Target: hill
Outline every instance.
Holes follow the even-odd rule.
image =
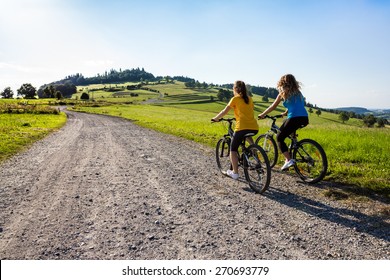
[[[383,118],[389,120],[390,120],[390,109],[369,109],[361,107],[342,107],[340,108],[334,109],[340,111],[353,112],[359,115],[367,115],[371,114],[375,116],[376,117]]]
[[[350,112],[355,112],[357,114],[368,114],[373,113],[373,112],[365,108],[361,107],[340,107],[342,108],[338,108],[335,110]]]

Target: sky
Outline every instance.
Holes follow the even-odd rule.
[[[242,80],[248,84],[256,86],[274,87],[281,76],[288,73],[293,74],[302,84],[302,91],[307,101],[322,108],[357,107],[390,109],[390,88],[387,84],[390,80],[390,0],[177,0],[0,0],[0,91],[10,86],[14,92],[24,83],[30,83],[38,89],[41,85],[62,79],[69,75],[80,73],[86,77],[95,76],[111,69],[123,69],[142,68],[156,76],[186,76],[204,82],[218,84],[232,83],[236,80]]]

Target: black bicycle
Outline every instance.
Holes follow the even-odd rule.
[[[289,148],[290,157],[295,160],[294,167],[295,171],[304,182],[311,183],[317,183],[323,179],[327,172],[328,164],[327,157],[324,150],[320,144],[311,139],[303,139],[298,142],[298,134],[295,132],[288,137],[291,141]],[[270,163],[270,167],[273,168],[276,164],[278,160],[278,148],[274,136],[281,130],[275,123],[277,119],[283,117],[282,115],[271,116],[267,115],[264,117],[272,120],[270,130],[266,133],[261,135],[255,140],[255,144],[259,145],[267,153]]]
[[[271,169],[267,155],[262,148],[255,144],[246,145],[246,138],[255,136],[255,133],[247,133],[240,146],[238,152],[239,165],[243,170],[247,181],[251,189],[260,194],[266,191],[269,186],[271,177]],[[232,166],[230,160],[230,146],[234,131],[232,127],[235,120],[234,118],[225,119],[223,118],[219,120],[228,123],[227,133],[217,142],[216,149],[216,161],[219,169],[225,176],[227,170],[232,169]]]

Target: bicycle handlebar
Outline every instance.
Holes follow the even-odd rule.
[[[217,122],[225,121],[230,122],[235,121],[235,118],[220,118],[219,120],[215,120],[211,119],[211,121],[212,123]]]
[[[283,118],[283,115],[279,114],[281,115],[276,115],[272,116],[268,115],[265,115],[264,118],[268,118],[274,120],[278,119],[279,118]],[[260,119],[259,117],[258,119]]]

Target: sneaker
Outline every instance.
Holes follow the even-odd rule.
[[[226,175],[232,178],[232,179],[237,180],[239,178],[239,174],[233,172],[233,170],[227,170]]]
[[[285,163],[282,167],[281,170],[285,170],[289,168],[290,167],[295,164],[295,160],[292,159],[286,162]]]

